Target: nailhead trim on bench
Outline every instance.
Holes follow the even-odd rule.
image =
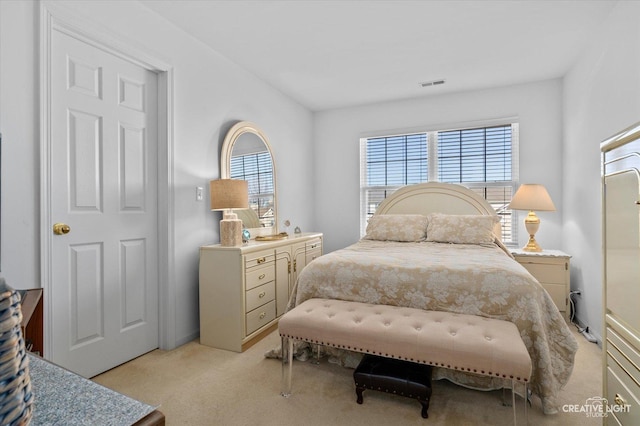
[[[470,315],[436,311],[324,299],[309,299],[286,313],[279,319],[279,332],[282,338],[283,362],[283,389],[281,393],[284,397],[291,396],[293,340],[300,340],[316,344],[403,360],[494,377],[510,378],[512,382],[512,400],[514,420],[516,425],[515,391],[515,380],[524,384],[524,414],[527,422],[527,390],[532,368],[531,359],[518,330],[514,324],[507,321]],[[453,363],[442,361],[448,358],[459,361]],[[365,342],[360,345],[347,342]],[[477,368],[487,365],[492,368]],[[493,367],[502,371],[491,371]],[[382,322],[374,317],[382,317]],[[415,357],[423,354],[424,358]]]
[[[355,313],[357,308],[372,311],[367,313],[368,317],[372,314],[378,316],[386,315],[390,317],[382,324],[388,328],[397,317],[411,318],[416,317],[416,321],[424,321],[420,325],[412,327],[417,331],[429,330],[428,323],[447,323],[448,318],[467,319],[466,326],[476,326],[480,322],[485,322],[489,327],[493,324],[498,325],[507,321],[479,317],[470,315],[442,312],[437,312],[438,318],[434,320],[428,317],[435,311],[426,311],[418,309],[366,304],[357,302],[348,302],[336,300],[318,299],[310,299],[292,310],[302,310],[306,313],[311,314],[317,309],[335,309],[327,314],[327,327],[337,314],[346,312]],[[289,334],[286,330],[282,330],[280,336],[288,338],[331,347],[403,360],[440,367],[489,376],[513,379],[525,383],[529,381],[529,377],[491,371],[484,369],[471,368],[467,366],[454,365],[432,359],[417,359],[413,357],[400,356],[394,353],[345,344],[340,344],[308,336]],[[460,330],[460,324],[454,324],[449,334],[455,337]],[[361,324],[365,316],[359,315],[352,319],[355,324]],[[281,328],[287,328],[286,320],[288,312],[280,320]],[[518,331],[514,328],[518,341],[513,343],[523,345]],[[489,335],[484,335],[485,340],[490,341],[494,338]],[[515,338],[511,334],[508,338]]]
[[[366,349],[351,347],[352,346],[336,345],[331,343],[300,337],[285,334],[280,337],[285,337],[300,341],[304,341],[308,343],[317,344],[324,346],[330,346],[335,348],[376,355],[419,363],[433,366],[480,374],[484,375],[500,377],[512,379],[523,382],[528,382],[529,378],[522,377],[490,372],[485,372],[485,370],[479,371],[476,369],[454,366],[427,360],[418,360],[413,358],[399,357],[392,354],[373,351]]]

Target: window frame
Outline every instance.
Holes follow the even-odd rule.
[[[452,182],[466,187],[475,191],[486,199],[479,189],[492,188],[509,188],[512,195],[516,191],[519,179],[519,122],[517,117],[498,119],[481,122],[463,123],[445,126],[437,126],[427,129],[409,129],[397,131],[362,135],[360,139],[360,237],[365,235],[368,218],[373,213],[369,211],[368,195],[371,190],[385,191],[384,198],[405,185],[367,185],[367,143],[369,139],[398,137],[407,135],[426,134],[427,152],[427,178],[426,182],[441,182],[438,178],[438,133],[505,126],[511,126],[511,180],[500,181],[462,182]],[[503,242],[508,246],[516,246],[518,241],[517,213],[506,208],[509,200],[504,200],[502,207],[496,208],[495,203],[491,203],[499,216],[510,218],[510,232],[503,230],[503,238],[510,235],[511,239]]]

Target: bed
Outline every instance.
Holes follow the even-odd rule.
[[[572,370],[577,343],[568,326],[549,295],[528,271],[514,260],[495,235],[500,225],[495,211],[484,199],[465,187],[452,184],[426,183],[403,187],[387,198],[369,221],[366,236],[355,244],[317,258],[300,273],[289,303],[290,308],[310,298],[327,298],[470,314],[515,322],[533,361],[531,392],[541,398],[544,413],[557,413],[557,394],[568,380]],[[463,386],[486,390],[503,388],[507,384],[501,380],[444,369],[434,369],[434,379],[445,378]],[[338,362],[349,367],[355,367],[361,356],[341,350],[333,355]]]

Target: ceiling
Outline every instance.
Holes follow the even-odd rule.
[[[434,0],[408,1],[289,0],[283,1],[140,0],[143,4],[215,50],[311,110],[316,111],[386,101],[509,85],[562,77],[568,70],[615,5],[617,1],[539,1],[508,0],[438,1]],[[424,88],[419,83],[445,78],[445,84]]]

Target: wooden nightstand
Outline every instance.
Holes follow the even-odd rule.
[[[545,288],[560,311],[568,322],[570,321],[569,297],[570,287],[570,260],[571,256],[561,251],[555,250],[544,250],[541,252],[527,252],[520,249],[510,250],[516,260],[526,268],[540,283]]]

